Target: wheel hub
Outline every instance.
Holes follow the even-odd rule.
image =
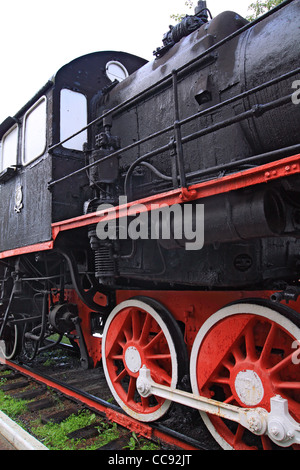
[[[263,398],[264,394],[264,389],[263,384],[260,378],[256,372],[252,370],[247,369],[245,370],[241,370],[237,375],[234,382],[235,388],[236,393],[242,403],[247,406],[256,406],[260,403]]]
[[[137,348],[133,346],[129,346],[125,351],[124,357],[125,361],[125,364],[128,370],[133,373],[137,373],[140,369],[142,365],[142,363],[141,356]]]

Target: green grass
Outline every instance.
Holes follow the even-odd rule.
[[[138,438],[134,432],[132,432],[132,435],[129,440],[128,445],[123,448],[125,450],[160,450],[160,446],[154,443],[148,441],[142,438]]]
[[[26,412],[27,410],[27,401],[21,400],[17,400],[9,395],[5,395],[5,394],[1,389],[0,392],[0,409],[11,418],[14,418]]]
[[[60,424],[54,423],[41,424],[41,417],[31,423],[31,431],[38,440],[51,450],[95,450],[112,441],[119,438],[120,434],[115,423],[109,423],[88,410],[81,410],[78,414],[70,416]],[[22,415],[28,414],[27,404],[32,400],[21,400],[5,394],[0,388],[0,409],[6,414],[17,422],[22,426]],[[124,446],[124,450],[157,450],[161,447],[142,438],[138,438],[134,431],[128,439],[128,444]],[[100,435],[93,439],[93,443],[89,446],[84,439],[69,439],[68,434],[81,428],[94,424]],[[3,372],[0,381],[0,385],[6,383]]]
[[[34,428],[34,432],[38,439],[47,447],[51,450],[80,450],[80,448],[84,448],[84,450],[94,450],[119,437],[119,433],[116,424],[109,424],[105,422],[97,421],[97,416],[89,411],[85,410],[76,415],[72,415],[59,424],[51,423],[41,426],[38,422]],[[93,439],[93,444],[90,446],[84,446],[85,440],[83,439],[69,439],[68,434],[80,428],[93,424],[98,428],[99,436]]]
[[[77,415],[72,415],[60,424],[50,423],[42,426],[37,422],[34,426],[34,434],[43,444],[51,450],[95,450],[120,437],[120,432],[118,431],[116,423],[108,423],[104,421],[100,421],[95,414],[85,409]],[[68,438],[68,434],[78,429],[91,425],[93,423],[98,430],[99,436],[93,439],[92,445],[86,445],[85,439],[72,439]],[[124,445],[124,450],[159,450],[160,446],[150,443],[142,438],[138,439],[134,432],[128,440],[128,445]]]

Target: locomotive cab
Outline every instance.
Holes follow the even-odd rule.
[[[33,99],[16,114],[14,118],[8,118],[0,126],[1,149],[0,158],[0,207],[2,221],[0,231],[0,241],[1,251],[7,251],[33,244],[44,242],[51,239],[51,195],[44,188],[46,178],[51,177],[51,162],[47,154],[47,150],[51,137],[50,133],[52,118],[50,111],[53,88],[53,83],[49,81]]]
[[[89,196],[89,188],[87,176],[84,172],[50,191],[47,186],[49,182],[66,174],[74,172],[85,165],[85,158],[83,152],[83,144],[88,140],[87,129],[71,139],[68,138],[87,125],[90,119],[90,104],[94,95],[101,90],[114,85],[145,64],[145,60],[126,53],[106,51],[93,53],[76,59],[61,68],[55,75],[14,117],[7,118],[0,126],[0,210],[2,221],[0,229],[0,250],[6,252],[25,247],[52,241],[51,223],[81,215],[84,202]],[[55,147],[58,141],[63,143]]]

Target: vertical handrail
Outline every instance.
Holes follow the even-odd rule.
[[[174,123],[175,139],[177,158],[178,168],[179,174],[180,184],[182,188],[186,188],[186,177],[184,165],[184,155],[182,141],[181,125],[180,121],[179,108],[178,85],[178,81],[177,70],[173,70],[172,73],[173,95],[174,105],[174,115],[175,119]]]

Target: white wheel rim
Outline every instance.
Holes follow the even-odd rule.
[[[194,341],[191,353],[190,366],[190,374],[192,390],[194,394],[199,395],[199,391],[197,381],[197,364],[198,352],[205,337],[210,330],[220,321],[226,318],[234,315],[249,314],[255,315],[266,318],[276,323],[293,335],[296,338],[300,338],[300,329],[290,320],[271,308],[254,304],[236,304],[222,308],[210,317],[208,319],[201,327]],[[203,412],[199,412],[206,426],[214,438],[223,449],[228,450],[235,450],[232,446],[228,444],[218,432],[210,420],[209,415]]]

